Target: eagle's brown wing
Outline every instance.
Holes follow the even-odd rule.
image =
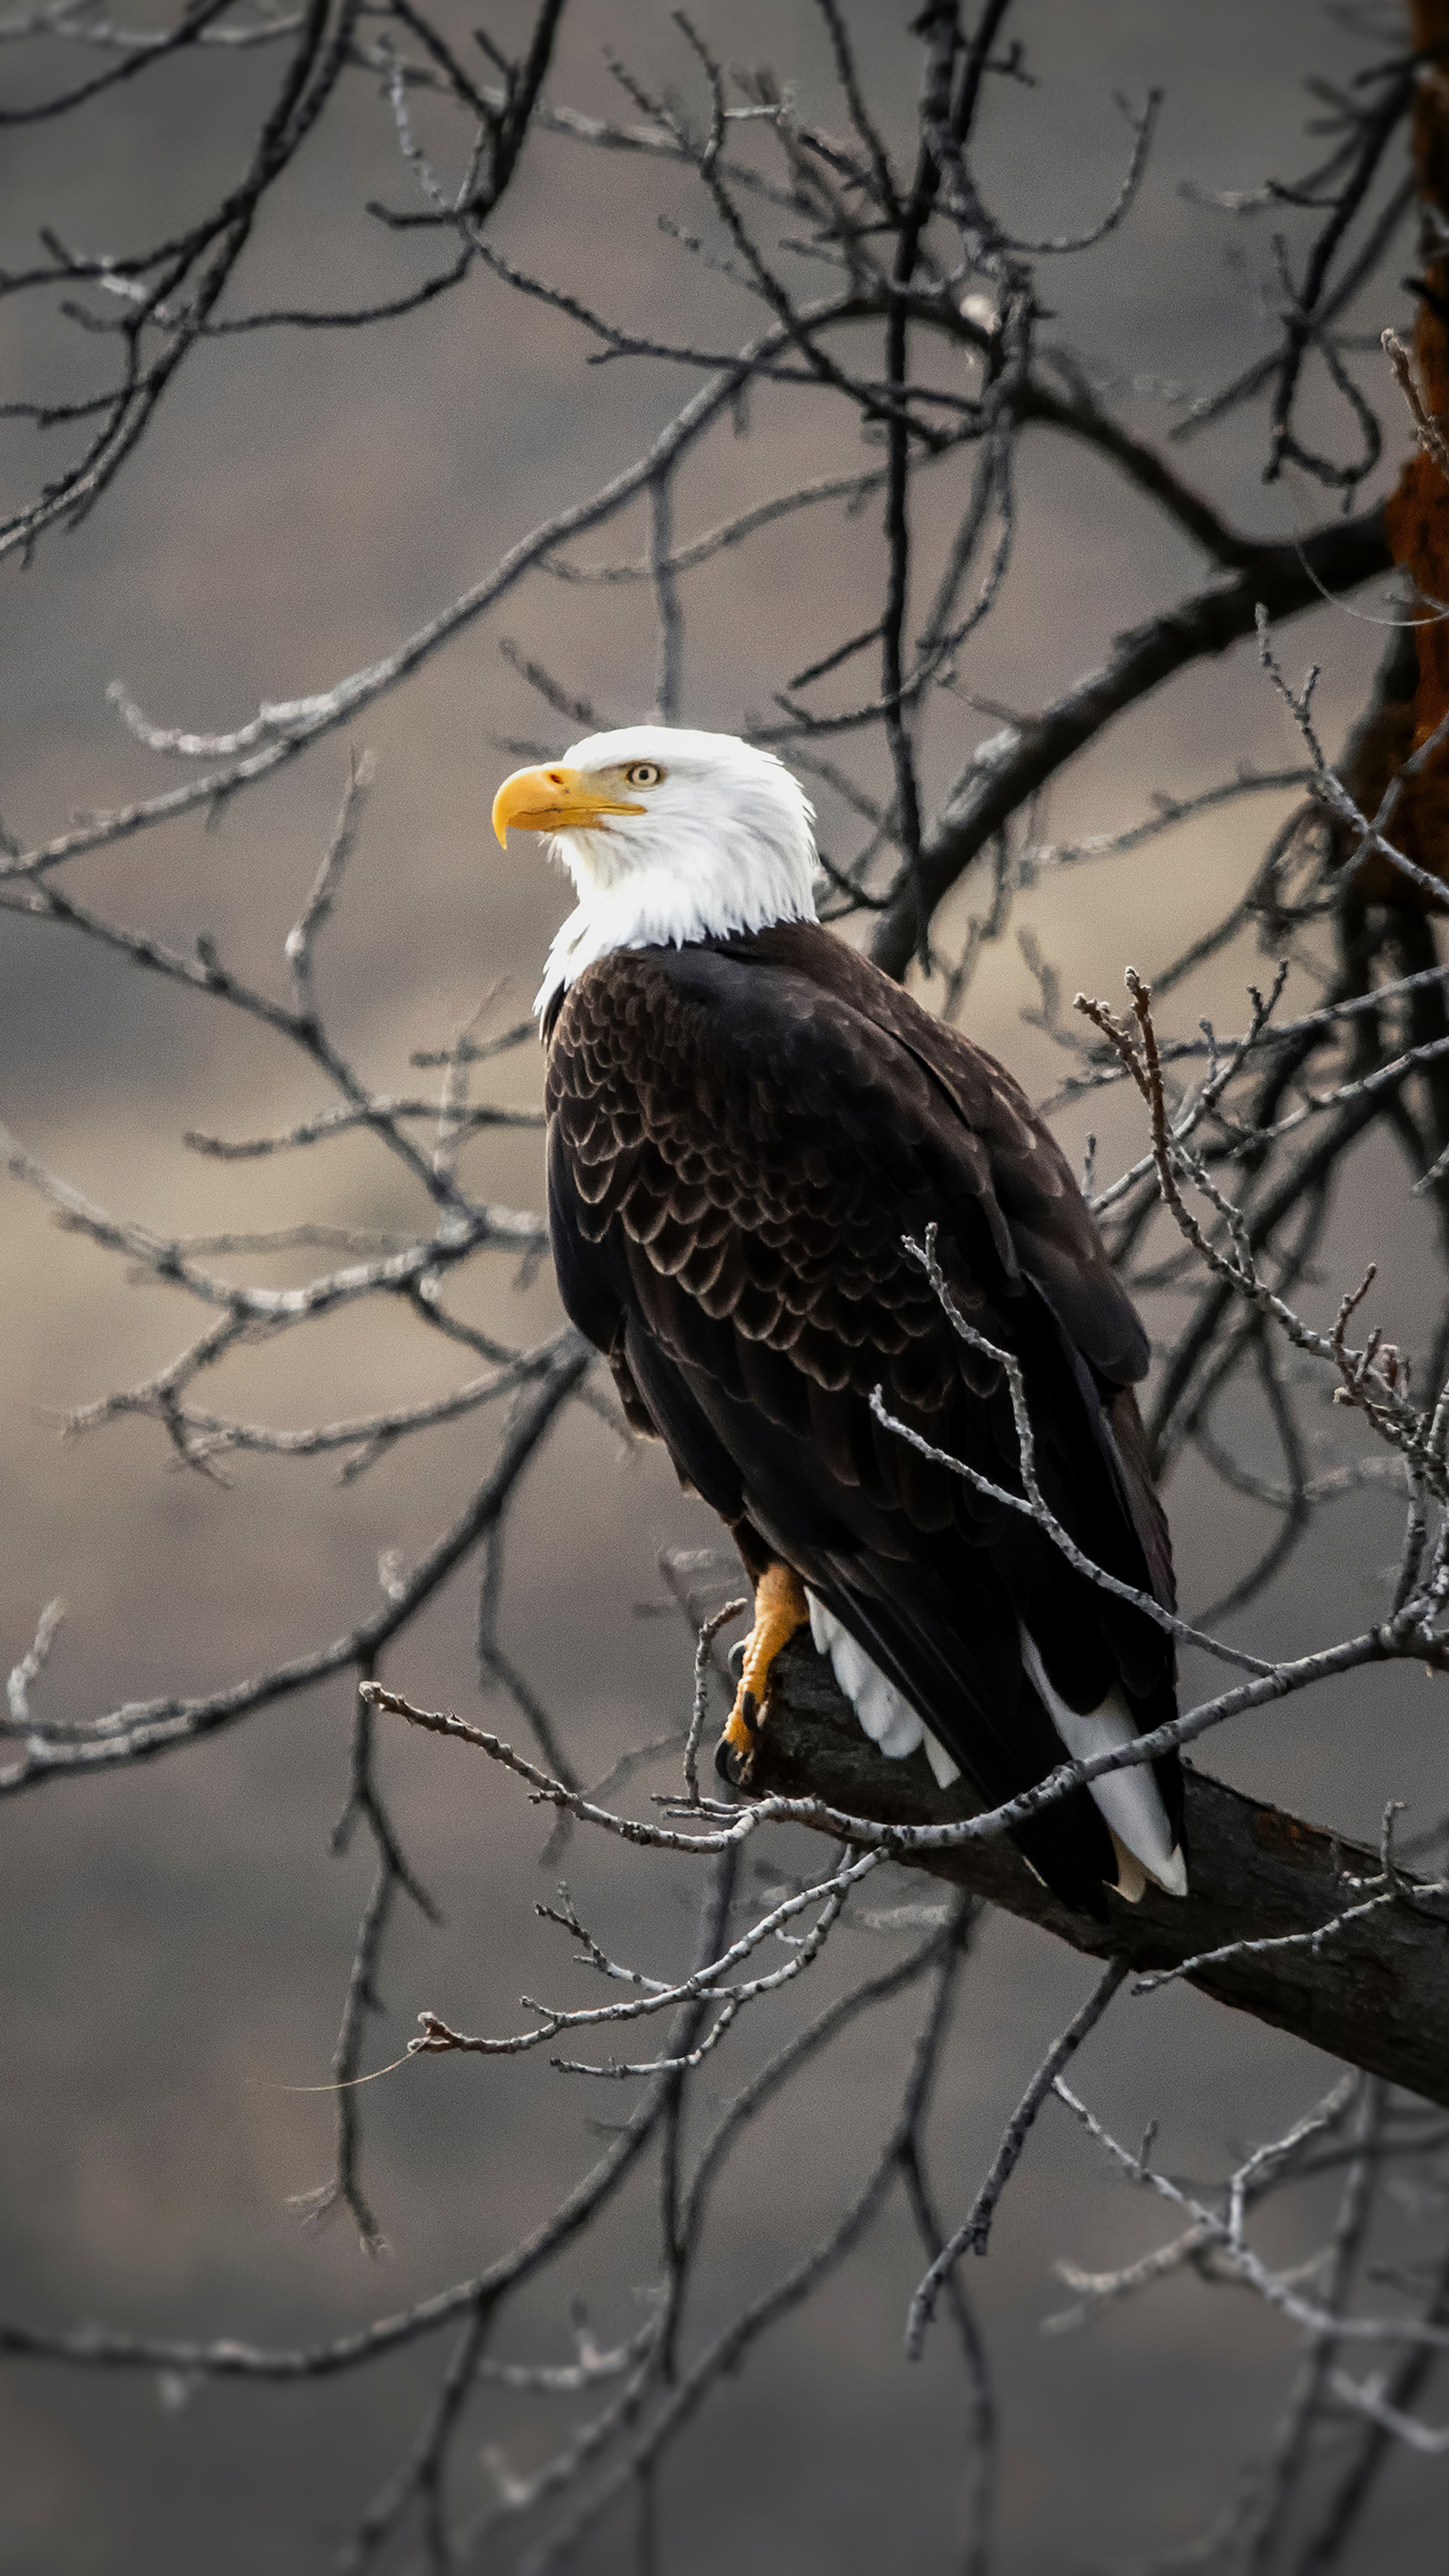
[[[821,930],[801,924],[701,946],[617,953],[590,967],[566,995],[551,1028],[548,1075],[550,1223],[561,1291],[572,1318],[610,1357],[628,1412],[663,1436],[681,1474],[733,1527],[753,1572],[774,1555],[794,1568],[917,1708],[988,1803],[1015,1795],[1061,1761],[1063,1746],[1022,1666],[1020,1621],[1034,1638],[1053,1686],[1073,1709],[1095,1710],[1119,1682],[1141,1727],[1173,1712],[1171,1644],[1153,1623],[1080,1577],[1036,1526],[919,1454],[872,1418],[871,1392],[953,1458],[1020,1492],[1014,1424],[1003,1371],[961,1343],[901,1240],[936,1222],[941,1261],[965,1316],[1022,1363],[1045,1498],[1084,1551],[1127,1582],[1171,1597],[1165,1526],[1144,1470],[1131,1382],[1146,1368],[1146,1346],[1062,1156],[1005,1071]],[[1080,1792],[1023,1828],[1022,1847],[1065,1897],[1094,1904],[1116,1867],[1097,1808]],[[1174,1765],[1159,1770],[1175,1826],[1182,1804]]]

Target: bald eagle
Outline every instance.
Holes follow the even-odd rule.
[[[988,1806],[1013,1798],[1062,1762],[1119,1745],[1175,1713],[1173,1646],[1161,1626],[1075,1571],[1041,1528],[915,1450],[873,1416],[871,1394],[949,1456],[1019,1493],[1018,1450],[1005,1372],[960,1339],[903,1240],[936,1225],[940,1265],[964,1317],[1021,1363],[1043,1495],[1083,1552],[1113,1575],[1171,1605],[1171,1554],[1132,1388],[1149,1362],[1143,1327],[1115,1279],[1064,1157],[1008,1072],[818,924],[813,807],[775,755],[730,736],[646,724],[588,737],[552,765],[519,770],[497,792],[493,827],[549,834],[579,899],[552,944],[537,1005],[547,1050],[548,1205],[557,1278],[568,1315],[608,1359],[630,1424],[663,1440],[680,1475],[729,1525],[756,1590],[755,1621],[725,1745],[747,1759],[776,1651],[805,1620],[867,1732],[890,1759],[923,1747],[943,1785],[960,1775]],[[1024,1856],[1065,1903],[1101,1913],[1104,1885],[1185,1893],[1180,1775],[1171,1760],[1116,1771],[1040,1811],[1016,1830]]]

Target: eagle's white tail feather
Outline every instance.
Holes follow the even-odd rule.
[[[864,1730],[887,1759],[904,1759],[922,1743],[938,1785],[947,1789],[960,1775],[959,1766],[926,1726],[917,1711],[836,1618],[812,1595],[808,1596],[814,1645],[831,1660],[837,1681]],[[1173,1841],[1161,1795],[1150,1768],[1140,1764],[1089,1783],[1089,1791],[1111,1833],[1119,1864],[1118,1890],[1131,1902],[1138,1901],[1148,1876],[1171,1895],[1186,1895],[1187,1879],[1183,1856]],[[1050,1683],[1033,1639],[1021,1628],[1023,1663],[1068,1753],[1079,1760],[1122,1745],[1137,1732],[1119,1688],[1097,1710],[1084,1715],[1071,1710]]]
[[[960,1776],[959,1767],[923,1722],[916,1710],[839,1622],[813,1595],[808,1595],[812,1638],[818,1651],[830,1658],[838,1685],[852,1705],[864,1731],[888,1759],[904,1759],[922,1744],[939,1788],[946,1789]]]
[[[949,1789],[961,1775],[959,1766],[936,1736],[928,1729],[923,1729],[924,1750],[937,1784],[942,1791]]]
[[[1187,1891],[1186,1867],[1179,1847],[1174,1843],[1161,1794],[1150,1766],[1140,1763],[1087,1783],[1090,1794],[1117,1842],[1166,1893],[1184,1897]],[[1068,1753],[1078,1761],[1122,1746],[1138,1733],[1119,1686],[1093,1712],[1073,1712],[1052,1686],[1033,1638],[1021,1627],[1023,1663]],[[1129,1884],[1131,1873],[1124,1871],[1119,1889],[1133,1902],[1142,1892]]]

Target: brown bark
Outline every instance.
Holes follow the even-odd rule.
[[[1161,1970],[1234,1942],[1310,1933],[1361,1899],[1349,1880],[1375,1876],[1380,1856],[1189,1768],[1186,1774],[1190,1893],[1180,1901],[1151,1889],[1135,1907],[1110,1894],[1105,1922],[1072,1913],[1047,1891],[1005,1836],[903,1859],[992,1901],[1095,1957],[1123,1956],[1137,1972]],[[1239,1956],[1193,1971],[1189,1981],[1217,1999],[1449,2109],[1449,1902],[1430,1898],[1422,1908],[1404,1899],[1384,1906],[1328,1937],[1316,1954],[1309,1946]],[[922,1754],[887,1762],[864,1736],[824,1661],[799,1638],[776,1661],[767,1721],[757,1743],[752,1788],[761,1794],[816,1795],[845,1812],[896,1824],[936,1824],[974,1811],[960,1787],[941,1793]]]

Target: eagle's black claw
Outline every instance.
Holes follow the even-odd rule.
[[[753,1748],[759,1722],[759,1705],[753,1692],[742,1684],[727,1726],[716,1747],[715,1764],[717,1774],[730,1786],[738,1788],[748,1785],[753,1765]]]

